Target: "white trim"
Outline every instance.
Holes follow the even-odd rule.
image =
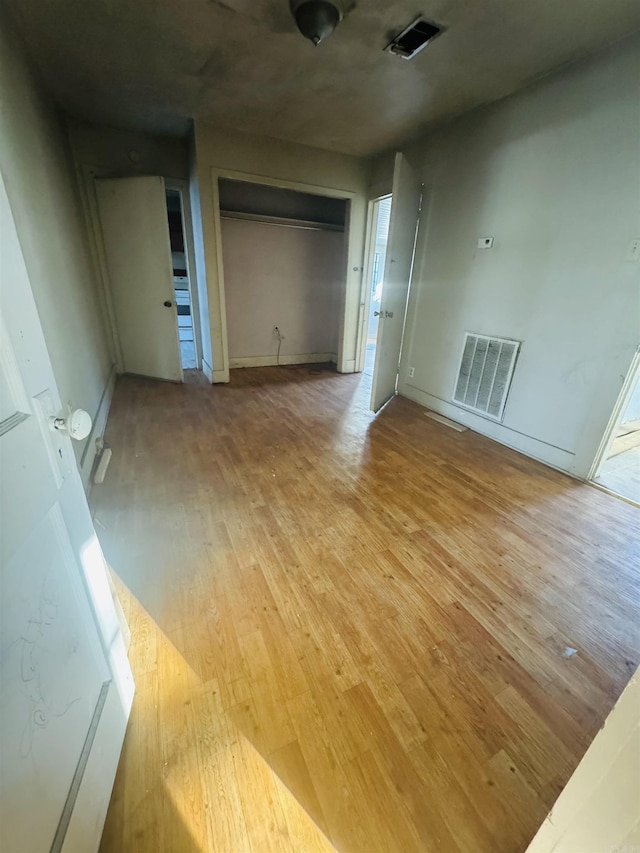
[[[202,361],[202,371],[211,384],[229,383],[229,370],[214,370],[212,366],[203,358]]]
[[[505,425],[471,411],[455,403],[450,403],[403,382],[398,389],[399,394],[463,425],[472,430],[558,470],[573,475],[570,470],[575,454],[567,450],[550,444],[512,429]]]
[[[583,757],[525,852],[532,853],[560,853],[568,851],[600,851],[612,853],[635,853],[639,850],[638,839],[638,710],[640,706],[640,670],[636,670]]]
[[[640,508],[640,502],[636,501],[629,497],[613,490],[606,486],[593,480],[587,480],[586,482],[591,486],[631,505]],[[572,476],[576,476],[573,473]]]
[[[226,309],[226,300],[224,280],[224,272],[222,248],[222,240],[219,191],[219,177],[214,176],[217,170],[212,169],[212,192],[214,236],[216,255],[217,298],[219,321],[219,334],[222,352],[222,366],[215,371],[219,374],[223,374],[226,378],[218,381],[228,382],[229,360],[228,339]],[[216,300],[211,299],[211,293],[209,289],[209,302],[210,324],[211,320],[212,301],[215,305]],[[212,355],[215,359],[213,346],[216,336],[212,327],[211,331],[212,349]]]
[[[205,375],[210,382],[213,382],[213,367],[202,357],[202,370]]]
[[[185,245],[185,256],[187,268],[187,276],[194,333],[194,340],[196,355],[196,368],[201,370],[202,352],[201,321],[197,281],[191,205],[189,181],[180,179],[172,179],[164,178],[165,189],[178,191],[180,195],[183,237]]]
[[[307,364],[329,362],[336,363],[338,356],[334,353],[305,353],[307,354],[281,355],[279,361],[276,355],[259,356],[239,357],[230,359],[230,369],[240,368],[270,366],[285,365]],[[351,371],[340,371],[343,372],[353,372]]]
[[[282,227],[314,231],[327,231],[345,233],[345,226],[317,221],[282,217],[272,215],[258,214],[221,210],[221,220],[231,220],[243,222],[255,222],[275,227]]]
[[[640,371],[640,346],[633,357],[614,408],[595,456],[587,475],[589,481],[595,480],[602,464],[607,459],[611,444],[612,444],[632,393],[637,376]]]
[[[311,184],[299,181],[293,181],[267,176],[226,169],[221,167],[212,166],[211,171],[216,177],[216,181],[220,178],[264,185],[278,188],[289,189],[333,198],[352,199],[356,197],[355,192],[333,187]]]
[[[339,325],[337,363],[339,372],[347,372],[345,365],[345,344],[347,332],[347,323],[350,307],[359,306],[360,296],[362,285],[362,268],[363,260],[361,255],[357,260],[357,264],[351,271],[351,265],[353,261],[351,250],[351,241],[353,233],[352,223],[353,217],[353,198],[347,198],[345,206],[345,226],[342,251],[343,255],[343,264],[344,274],[343,285],[340,298]],[[348,300],[350,277],[352,273],[361,275],[357,291],[354,290],[354,295]],[[354,301],[357,295],[358,303]]]
[[[356,342],[356,358],[354,364],[354,372],[363,372],[366,358],[366,349],[368,325],[371,299],[371,281],[373,269],[373,262],[375,251],[379,204],[384,199],[389,198],[393,195],[389,192],[368,201],[367,210],[367,221],[365,239],[363,272],[361,289],[360,310]]]
[[[339,373],[348,374],[346,373],[362,372],[360,371],[356,371],[356,364],[355,359],[343,361],[338,370]],[[336,359],[331,359],[334,361]]]
[[[368,318],[370,303],[372,261],[374,252],[375,241],[373,241],[373,224],[377,219],[375,211],[379,199],[368,200],[363,261],[359,309],[358,324],[356,336],[355,361],[355,372],[363,372],[366,355],[366,332],[368,325]]]
[[[114,364],[111,369],[104,388],[102,396],[94,416],[92,429],[82,454],[80,466],[80,474],[86,491],[89,491],[91,484],[91,475],[97,451],[96,439],[103,437],[114,392],[117,375],[116,365]]]
[[[219,195],[219,180],[224,179],[241,181],[342,199],[346,201],[344,269],[342,308],[340,321],[337,362],[339,372],[350,372],[346,367],[343,357],[346,336],[348,305],[346,297],[349,287],[350,266],[353,262],[350,243],[353,232],[353,201],[358,195],[354,192],[332,187],[322,186],[232,170],[212,165],[210,169],[213,210],[213,225],[216,256],[217,294],[213,294],[208,281],[209,303],[209,318],[212,342],[219,337],[222,351],[222,367],[215,372],[224,378],[212,381],[229,382],[229,356],[222,243],[220,202]],[[214,324],[217,301],[219,323]]]
[[[107,170],[89,163],[79,162],[76,158],[76,167],[79,180],[81,198],[83,203],[91,253],[100,283],[99,293],[101,306],[105,320],[110,353],[116,364],[117,373],[123,373],[123,360],[106,258],[95,183],[96,178],[106,176]],[[75,160],[75,150],[72,145]]]

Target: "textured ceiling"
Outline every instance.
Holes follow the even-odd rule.
[[[639,0],[424,0],[420,5],[399,0],[360,0],[331,37],[316,48],[297,34],[285,0],[2,0],[16,21],[54,99],[75,117],[117,126],[164,133],[184,134],[190,118],[209,120],[217,125],[365,156],[390,147],[437,122],[503,96],[567,62],[590,53],[640,27]],[[382,51],[389,38],[419,13],[449,28],[410,63]]]

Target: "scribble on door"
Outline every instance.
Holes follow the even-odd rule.
[[[27,620],[22,635],[11,645],[12,657],[18,670],[19,691],[27,701],[29,709],[20,740],[20,754],[24,759],[31,754],[37,730],[47,727],[52,720],[65,715],[81,697],[64,697],[60,682],[51,677],[52,656],[62,651],[64,663],[68,663],[78,651],[78,636],[72,633],[66,636],[62,650],[57,639],[56,624],[61,615],[57,582],[51,573],[47,573],[42,582],[37,601]]]

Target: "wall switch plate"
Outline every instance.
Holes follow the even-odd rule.
[[[409,373],[408,374],[409,378],[414,378],[415,374],[415,369],[412,365],[409,369]]]
[[[631,241],[625,260],[628,262],[636,262],[640,260],[640,237],[637,237]]]
[[[488,249],[492,248],[494,238],[491,236],[487,237],[482,237],[478,239],[477,247],[481,249]]]

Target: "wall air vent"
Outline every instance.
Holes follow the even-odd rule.
[[[411,59],[418,53],[437,36],[444,31],[444,28],[433,23],[427,21],[420,16],[396,36],[392,40],[384,49],[407,60]]]
[[[465,339],[453,400],[459,404],[498,421],[502,420],[504,410],[521,342],[508,339],[497,338],[466,332]]]

